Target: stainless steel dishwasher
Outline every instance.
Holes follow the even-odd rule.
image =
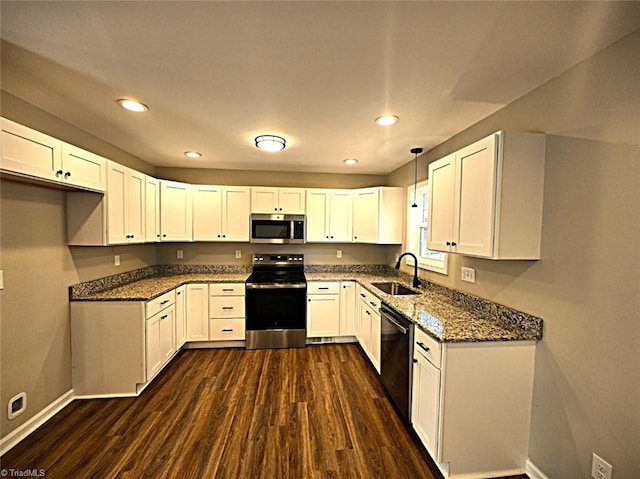
[[[383,303],[380,310],[381,316],[381,376],[382,382],[389,396],[393,401],[398,410],[406,421],[410,423],[411,400],[413,347],[414,339],[414,324]]]

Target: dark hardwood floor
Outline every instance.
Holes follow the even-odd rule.
[[[302,349],[249,351],[242,349],[190,350],[182,352],[139,398],[75,401],[2,458],[2,469],[43,469],[47,478],[252,478],[421,478],[432,479],[439,478],[410,433],[397,417],[376,376],[356,345],[320,345]]]

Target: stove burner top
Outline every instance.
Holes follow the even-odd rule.
[[[276,285],[282,287],[306,287],[306,279],[304,275],[304,256],[301,254],[275,254],[271,255],[255,254],[253,257],[253,269],[252,273],[246,281],[248,287],[254,287],[259,285],[268,286]]]

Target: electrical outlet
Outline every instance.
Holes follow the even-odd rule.
[[[240,259],[241,257],[241,250],[235,250],[235,259]]]
[[[336,257],[338,258],[342,258],[342,250],[337,250],[337,252]]]
[[[177,259],[182,259],[184,258],[183,251],[184,250],[178,249],[177,252]]]
[[[115,266],[119,266],[120,264],[120,255],[114,255],[114,262]]]
[[[462,272],[462,276],[461,277],[462,281],[470,282],[471,283],[475,283],[475,269],[466,267],[461,268]]]
[[[612,475],[612,465],[608,463],[600,457],[593,452],[592,463],[591,477],[595,479],[611,479]]]
[[[4,279],[3,272],[4,271],[0,270],[0,290],[3,290],[4,288]]]

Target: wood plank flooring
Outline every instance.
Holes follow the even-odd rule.
[[[440,477],[397,415],[385,395],[377,377],[356,344],[311,346],[301,349],[248,351],[243,349],[183,350],[139,398],[75,401],[3,457],[2,469],[43,469],[47,478],[123,478],[252,478],[287,479],[328,478],[415,478],[436,479]]]

